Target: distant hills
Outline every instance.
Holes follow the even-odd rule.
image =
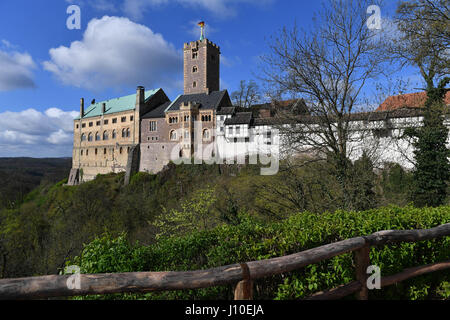
[[[0,208],[13,208],[22,202],[26,195],[41,184],[53,184],[63,179],[68,177],[71,166],[72,158],[0,158]]]

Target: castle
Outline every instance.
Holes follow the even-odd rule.
[[[274,125],[273,111],[270,104],[262,105],[245,111],[233,106],[227,90],[220,90],[220,47],[203,37],[203,28],[200,40],[184,44],[184,93],[171,102],[162,89],[147,90],[139,85],[136,94],[100,102],[93,101],[87,106],[82,98],[80,102],[80,116],[74,120],[73,164],[68,184],[74,185],[94,179],[99,174],[126,172],[126,182],[135,171],[158,173],[171,161],[199,157],[205,159],[233,159],[254,154],[270,154],[278,156],[280,141]],[[380,164],[386,162],[396,162],[406,167],[411,167],[409,160],[413,151],[412,146],[406,141],[398,140],[404,128],[421,123],[421,111],[417,107],[417,101],[403,102],[390,97],[376,112],[352,114],[352,124],[355,128],[352,148],[359,150],[352,155],[355,159],[361,155],[367,145],[376,145],[372,155]],[[307,108],[301,101],[291,101],[287,107],[301,109]],[[360,135],[362,131],[370,131],[371,135]],[[447,116],[446,123],[450,127],[450,120]]]

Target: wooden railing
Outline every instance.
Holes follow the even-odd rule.
[[[251,300],[253,296],[253,281],[258,279],[290,272],[348,252],[354,252],[356,265],[356,280],[352,282],[325,292],[317,293],[306,299],[338,299],[356,293],[359,300],[368,300],[368,289],[366,283],[368,276],[366,272],[370,262],[369,253],[370,247],[402,242],[416,242],[450,236],[450,223],[426,230],[390,231],[383,231],[367,236],[353,238],[315,248],[291,255],[265,260],[237,264],[206,270],[183,272],[149,272],[102,274],[79,274],[80,289],[70,289],[67,282],[72,275],[55,275],[36,277],[0,280],[0,299],[40,299],[54,297],[60,297],[128,293],[147,293],[151,292],[190,289],[197,289],[227,285],[235,285],[235,300]],[[385,287],[413,277],[450,268],[450,261],[408,269],[398,274],[381,278],[381,286]]]

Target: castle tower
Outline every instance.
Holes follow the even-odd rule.
[[[184,44],[184,94],[189,94],[204,93],[208,94],[211,92],[220,90],[220,48],[215,44],[204,37],[204,23],[199,23],[202,29],[200,40]]]

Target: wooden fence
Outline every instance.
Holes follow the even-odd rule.
[[[290,255],[266,260],[256,261],[220,267],[212,269],[184,272],[150,272],[80,275],[80,289],[69,289],[67,282],[72,275],[55,275],[36,277],[0,280],[0,299],[43,299],[53,297],[59,297],[127,293],[146,293],[160,291],[191,289],[197,289],[227,285],[236,285],[234,294],[236,300],[251,300],[253,296],[253,281],[259,279],[290,272],[309,265],[349,252],[354,252],[356,265],[355,276],[357,280],[325,292],[319,292],[307,298],[316,300],[331,299],[338,299],[356,293],[356,297],[361,300],[368,300],[367,276],[367,268],[370,264],[369,254],[370,247],[403,242],[416,242],[450,236],[450,223],[426,230],[390,231],[381,231],[368,236],[357,237],[326,245]],[[381,278],[381,286],[385,287],[413,277],[450,268],[450,261],[407,269],[398,274]]]

